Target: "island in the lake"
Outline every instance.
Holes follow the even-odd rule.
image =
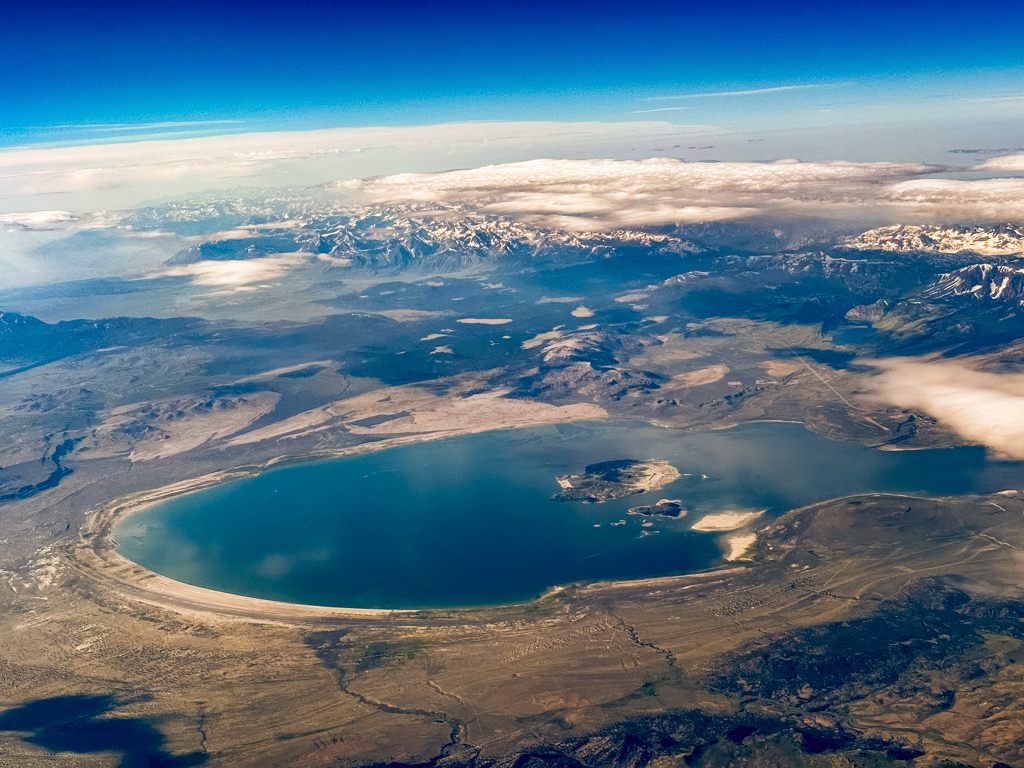
[[[657,490],[679,479],[682,475],[675,467],[663,460],[651,460],[623,459],[598,463],[586,466],[583,473],[558,476],[557,481],[562,490],[554,498],[564,501],[580,501],[590,503],[598,503]]]
[[[655,503],[650,505],[641,505],[629,508],[629,514],[647,517],[664,517],[677,519],[685,516],[688,512],[680,499],[661,499]]]

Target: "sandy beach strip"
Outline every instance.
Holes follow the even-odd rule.
[[[762,515],[764,511],[729,511],[704,516],[691,527],[692,531],[709,532],[732,531],[747,526]]]

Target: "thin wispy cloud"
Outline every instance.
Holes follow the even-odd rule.
[[[1024,101],[1024,94],[1016,94],[1014,95],[997,96],[972,98],[963,100],[969,103],[990,103],[1015,102]]]
[[[649,97],[642,100],[652,102],[691,99],[739,97],[765,95],[789,92],[824,88],[827,84],[794,84],[762,88],[708,92],[695,92],[683,94]]]
[[[118,132],[145,131],[157,129],[166,129],[204,127],[226,125],[238,125],[245,122],[242,120],[225,120],[168,121],[134,124],[114,124],[94,126],[83,125],[74,127],[84,130],[93,130],[97,132]]]
[[[636,110],[631,111],[630,114],[642,114],[689,110],[693,108],[690,107],[675,106],[673,107],[665,107],[648,109]]]
[[[211,119],[207,120],[175,121],[164,121],[137,123],[84,123],[26,126],[24,130],[57,132],[68,131],[90,131],[99,133],[108,132],[112,133],[119,132],[146,131],[157,129],[171,129],[243,124],[246,121],[239,119]]]

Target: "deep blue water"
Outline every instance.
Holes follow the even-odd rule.
[[[352,457],[287,466],[170,500],[128,518],[115,532],[124,554],[149,568],[181,581],[239,594],[304,603],[358,607],[417,607],[491,604],[532,598],[551,586],[575,581],[643,577],[689,572],[713,565],[721,556],[715,535],[688,530],[704,514],[731,509],[767,509],[769,515],[819,500],[865,491],[958,494],[1024,486],[1024,463],[989,461],[982,447],[884,452],[823,438],[793,424],[761,423],[707,433],[687,433],[634,422],[591,423],[491,432],[400,447]],[[556,475],[580,471],[587,464],[623,458],[661,458],[689,475],[657,492],[599,504],[555,501]],[[665,497],[682,499],[691,512],[682,520],[654,519],[655,526],[644,530],[641,518],[626,514],[629,507]]]

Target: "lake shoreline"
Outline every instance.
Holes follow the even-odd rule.
[[[445,432],[401,436],[334,450],[279,457],[260,465],[244,466],[215,472],[111,501],[88,515],[77,542],[70,547],[70,555],[77,569],[101,580],[111,589],[141,601],[187,611],[211,612],[215,614],[278,621],[315,621],[341,619],[386,620],[420,614],[470,613],[481,610],[519,609],[584,586],[617,583],[627,584],[714,572],[730,565],[735,558],[748,559],[746,552],[757,542],[747,540],[742,552],[723,539],[722,560],[716,565],[687,572],[635,578],[584,579],[564,582],[548,588],[538,596],[521,600],[451,606],[400,608],[352,607],[267,599],[189,584],[163,575],[132,560],[122,553],[114,535],[116,526],[131,516],[156,504],[223,484],[232,480],[255,477],[269,470],[293,464],[326,461],[469,434],[461,430]],[[891,493],[859,493],[854,495],[905,496]],[[838,495],[835,499],[814,501],[810,506],[847,497]],[[519,427],[503,427],[493,431],[513,430]],[[672,427],[648,426],[673,431]],[[747,536],[754,532],[748,526]]]

